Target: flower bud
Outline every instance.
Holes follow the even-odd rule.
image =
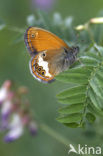
[[[76,30],[80,31],[85,29],[85,25],[77,25],[79,26],[75,27],[75,31]]]
[[[99,24],[103,23],[103,17],[98,17],[96,18],[92,18],[90,21],[90,23],[95,24]]]

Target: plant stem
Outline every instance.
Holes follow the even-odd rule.
[[[92,42],[93,44],[94,42],[94,38],[93,34],[90,29],[89,26],[87,30],[87,31],[89,35]]]
[[[70,141],[63,136],[59,133],[57,132],[53,129],[41,121],[40,120],[37,114],[38,113],[35,113],[35,117],[36,117],[39,124],[39,128],[47,134],[55,139],[60,143],[61,143],[66,146],[69,147],[70,144],[72,144],[72,141]],[[75,149],[77,149],[76,146],[77,145],[73,143]]]
[[[70,142],[71,141],[69,141],[58,133],[58,132],[55,131],[45,124],[43,123],[39,125],[41,126],[40,127],[42,131],[43,131],[54,138],[59,142],[67,146],[69,146]]]
[[[21,29],[17,27],[13,26],[7,26],[7,28],[8,30],[20,33],[24,33],[25,31],[25,29]]]
[[[90,22],[87,22],[85,25],[85,29],[88,33],[92,42],[94,43],[94,37],[92,32],[90,28]]]

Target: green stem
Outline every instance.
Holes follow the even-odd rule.
[[[68,147],[69,147],[69,144],[72,144],[72,141],[70,141],[63,136],[59,133],[57,132],[53,129],[44,123],[43,123],[39,117],[35,111],[35,113],[33,112],[31,113],[36,115],[34,116],[36,117],[39,124],[40,129],[47,134],[55,139],[60,143]],[[75,149],[77,149],[76,146],[77,145],[73,143]]]
[[[46,133],[51,136],[59,142],[67,146],[69,146],[70,142],[71,141],[69,141],[58,133],[58,132],[55,131],[45,124],[41,123],[43,124],[40,124],[40,126],[41,130],[45,132]]]
[[[25,31],[25,29],[21,29],[17,27],[13,26],[7,26],[7,28],[8,30],[20,33],[24,33]]]
[[[67,146],[68,148],[69,151],[69,145],[72,144],[72,143],[62,136],[60,136],[62,135],[52,129],[48,126],[45,124],[44,123],[40,124],[40,126],[41,130],[45,132],[47,134],[51,136],[59,142]],[[76,147],[76,144],[73,143],[73,147],[76,148],[74,149],[78,151],[77,147],[79,146]],[[79,155],[82,156],[82,154]],[[84,155],[87,156],[89,155]],[[90,156],[92,156],[91,154]],[[72,154],[72,153],[71,152],[71,154]]]
[[[92,42],[93,44],[94,42],[94,36],[90,28],[90,23],[88,21],[85,25],[85,29],[88,33]]]
[[[89,35],[92,42],[93,44],[94,42],[94,38],[93,34],[90,29],[89,27],[87,30],[87,31]]]

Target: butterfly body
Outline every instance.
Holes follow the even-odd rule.
[[[78,47],[74,47],[70,48],[65,42],[55,35],[43,29],[34,27],[29,27],[31,28],[28,28],[25,34],[25,42],[32,58],[31,59],[29,65],[30,63],[30,70],[33,76],[40,81],[48,83],[49,82],[53,81],[55,76],[59,74],[61,72],[65,70],[72,64],[75,62],[78,51]]]

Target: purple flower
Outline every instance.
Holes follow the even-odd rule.
[[[12,101],[10,100],[8,100],[4,102],[2,108],[1,109],[1,113],[2,117],[7,118],[10,113],[12,105]]]
[[[3,86],[0,90],[0,106],[6,98],[7,96],[7,89],[4,87]]]
[[[16,91],[12,91],[11,88],[11,81],[7,80],[9,81],[5,81],[0,90],[0,124],[0,131],[4,131],[4,130],[8,131],[5,137],[4,136],[4,141],[8,143],[12,142],[18,139],[23,135],[24,130],[28,125],[31,134],[34,135],[36,134],[37,130],[37,126],[35,122],[34,123],[30,114],[29,106],[29,102],[26,98],[22,100],[22,95],[24,95],[28,93],[28,89],[25,87],[19,87]]]
[[[54,3],[54,0],[32,0],[32,2],[35,6],[35,7],[40,9],[43,10],[47,10],[51,9]]]
[[[19,138],[23,133],[23,126],[20,116],[18,114],[14,114],[13,117],[13,118],[9,126],[9,131],[5,137],[4,136],[4,141],[8,143],[8,142],[12,142]]]
[[[14,95],[12,92],[9,92],[7,98],[6,96],[6,100],[2,103],[1,108],[1,123],[0,127],[2,130],[7,128],[8,126],[9,117],[13,106],[12,99]]]
[[[37,126],[35,122],[31,121],[31,122],[28,120],[25,120],[25,118],[26,117],[21,116],[21,115],[17,113],[13,115],[12,118],[12,119],[9,124],[8,128],[9,132],[7,134],[4,138],[4,141],[8,143],[12,142],[20,138],[23,134],[24,130],[27,124],[29,127],[30,132],[33,136],[34,135],[37,133]],[[24,123],[24,119],[25,121]]]
[[[6,80],[0,89],[0,106],[2,104],[7,97],[8,95],[9,90],[11,86],[11,81],[7,80],[7,82]]]
[[[35,122],[31,121],[29,124],[29,130],[32,136],[33,135],[37,134],[37,124]]]
[[[8,127],[8,123],[9,117],[11,110],[12,106],[12,102],[9,100],[5,101],[2,105],[1,112],[1,129],[6,129]]]

